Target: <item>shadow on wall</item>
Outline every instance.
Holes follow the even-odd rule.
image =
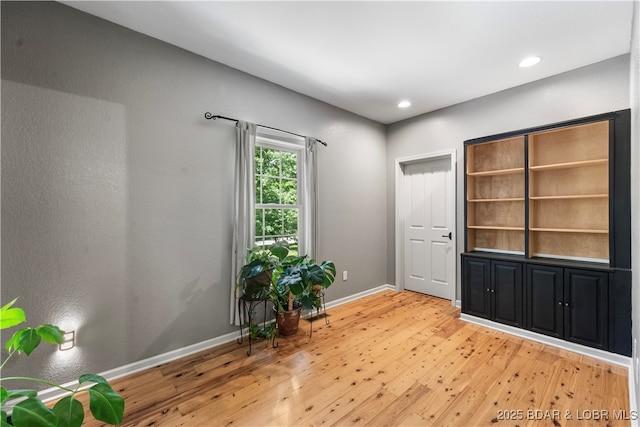
[[[208,329],[213,330],[214,322],[228,321],[228,312],[222,313],[210,313],[215,309],[211,302],[224,298],[228,298],[228,293],[220,291],[223,285],[219,283],[215,283],[204,289],[197,285],[201,278],[196,278],[185,285],[181,291],[177,302],[181,307],[180,313],[145,350],[142,354],[142,358],[148,358],[200,342],[203,335],[202,329]],[[208,312],[211,316],[204,316]]]

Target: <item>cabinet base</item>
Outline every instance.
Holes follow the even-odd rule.
[[[460,319],[464,321],[516,336],[522,338],[538,342],[547,345],[591,357],[610,363],[628,368],[631,366],[631,358],[629,357],[589,347],[540,334],[527,330],[513,327],[463,313],[460,313]]]

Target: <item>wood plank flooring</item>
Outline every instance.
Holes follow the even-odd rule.
[[[252,356],[246,357],[246,345],[231,343],[111,382],[126,400],[125,426],[133,426],[465,426],[630,426],[627,369],[460,321],[459,311],[447,301],[415,293],[387,291],[329,310],[330,326],[321,319],[314,322],[313,338],[308,337],[308,322],[303,320],[297,336],[278,339],[279,346],[274,349],[264,340],[255,344]],[[87,421],[86,426],[101,424]]]

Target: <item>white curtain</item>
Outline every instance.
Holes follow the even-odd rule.
[[[233,236],[232,251],[232,267],[230,313],[230,323],[236,325],[240,325],[240,313],[238,313],[238,302],[239,294],[236,279],[241,268],[245,263],[245,256],[247,249],[253,247],[255,238],[254,226],[255,220],[255,156],[256,124],[238,121],[236,131],[235,177],[234,186]]]
[[[305,248],[303,253],[309,255],[310,259],[317,257],[317,231],[318,227],[317,218],[318,192],[317,167],[317,152],[318,142],[315,138],[305,137],[305,154],[304,158],[305,164],[303,168],[304,172],[302,176],[302,191],[304,203],[305,220],[303,222],[305,226],[304,235]]]

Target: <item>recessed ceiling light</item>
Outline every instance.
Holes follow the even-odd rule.
[[[407,108],[411,106],[411,102],[407,100],[404,100],[398,103],[398,108]]]
[[[523,68],[532,66],[540,62],[542,58],[537,56],[532,56],[524,59],[519,63],[519,67]]]

